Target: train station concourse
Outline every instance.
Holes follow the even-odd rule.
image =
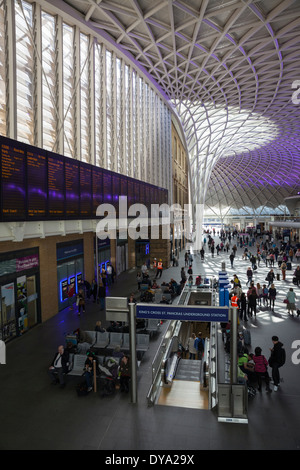
[[[179,454],[181,464],[201,463],[201,451],[299,450],[300,444],[300,118],[300,1],[294,0],[5,0],[0,2],[0,390],[1,417],[0,446],[1,451],[100,451],[104,464],[169,464],[162,456]]]

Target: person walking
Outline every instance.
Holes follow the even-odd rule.
[[[274,284],[271,284],[271,287],[269,289],[269,293],[270,307],[274,313],[274,309],[276,297],[277,292],[275,287]]]
[[[282,280],[285,280],[286,278],[286,274],[287,266],[286,262],[282,262],[280,267],[282,274]]]
[[[80,315],[82,308],[82,312],[85,313],[85,299],[83,290],[81,289],[78,294],[76,302],[78,307],[78,315]]]
[[[157,264],[157,270],[156,274],[155,279],[160,278],[162,276],[163,266],[162,259],[160,259]]]
[[[93,295],[94,301],[92,302],[96,303],[97,299],[97,284],[95,280],[96,279],[93,279],[91,285],[91,294]]]
[[[202,338],[202,334],[203,333],[199,332],[197,337],[195,340],[194,345],[195,349],[196,347],[198,360],[202,360],[203,355],[204,351],[205,340]]]
[[[287,301],[286,308],[288,310],[288,314],[294,316],[294,312],[296,309],[296,304],[295,306],[296,300],[296,295],[293,289],[291,287],[287,293],[286,298]]]
[[[262,377],[264,377],[265,378],[266,390],[269,394],[273,391],[270,389],[270,379],[267,367],[268,367],[268,362],[264,355],[262,355],[262,350],[260,347],[256,347],[254,353],[255,351],[255,355],[252,356],[252,359],[255,365],[254,371],[255,371],[258,383],[258,391],[261,391],[262,381]]]
[[[257,283],[256,287],[257,299],[257,303],[259,307],[261,307],[261,303],[263,295],[263,289],[260,284],[261,283]]]
[[[295,269],[294,274],[295,283],[299,288],[300,282],[300,266],[297,266],[296,271]]]
[[[268,273],[266,279],[267,282],[268,280],[268,287],[270,287],[270,285],[274,282],[275,276],[273,269],[271,269]]]
[[[246,296],[244,292],[241,293],[240,302],[240,319],[246,321],[246,322],[248,321],[247,316],[247,300]]]
[[[188,340],[187,347],[188,352],[189,350],[189,359],[195,360],[196,358],[197,352],[198,352],[194,345],[196,338],[195,332],[194,334],[193,332]]]
[[[273,337],[272,335],[273,348],[270,348],[271,353],[270,357],[268,361],[269,365],[272,369],[272,377],[274,384],[274,391],[277,391],[281,381],[279,369],[281,367],[285,364],[286,356],[285,350],[284,350],[282,341],[280,343],[278,336],[274,335]]]
[[[98,289],[98,296],[100,303],[100,310],[104,310],[105,308],[106,289],[103,282],[101,281],[100,281]]]
[[[256,316],[257,298],[256,287],[255,289],[254,285],[251,285],[247,293],[248,301],[248,316],[252,316],[250,317],[252,318],[254,312],[254,316]]]
[[[263,302],[263,306],[267,305],[266,306],[268,307],[269,291],[269,290],[266,285],[267,284],[263,284],[262,293]]]
[[[250,286],[251,285],[253,274],[253,272],[250,266],[247,270],[246,274],[247,276],[247,281],[246,285],[248,285],[248,282]]]
[[[107,277],[107,284],[109,287],[112,283],[112,271],[113,273],[112,267],[110,263],[109,264],[108,262],[106,271]]]

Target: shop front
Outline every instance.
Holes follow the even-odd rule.
[[[0,255],[0,300],[0,340],[7,341],[23,334],[41,321],[40,296],[39,257],[39,248],[24,250],[16,252],[5,253]]]
[[[145,262],[149,267],[150,265],[150,242],[149,240],[145,240],[139,239],[140,240],[136,240],[135,245],[136,267],[141,267]]]
[[[81,283],[84,281],[84,255],[83,240],[75,240],[75,241],[57,244],[56,254],[57,256],[57,268],[58,290],[58,300],[59,312],[67,307],[72,307],[75,302],[77,293]]]

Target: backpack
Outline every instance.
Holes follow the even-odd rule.
[[[196,338],[195,342],[194,343],[194,348],[201,352],[202,351],[204,350],[203,340],[200,338]]]

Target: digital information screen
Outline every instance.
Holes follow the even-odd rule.
[[[62,157],[48,156],[48,216],[51,218],[65,218],[65,205],[64,182],[64,161]]]
[[[127,185],[128,185],[127,202],[129,208],[133,203],[134,205],[134,184],[132,179],[128,179]]]
[[[102,204],[103,202],[103,176],[102,169],[94,167],[92,170],[92,189],[93,205],[92,216],[96,218],[96,213],[98,206]]]
[[[66,216],[74,218],[75,217],[79,217],[79,162],[66,160],[65,163],[65,204]]]
[[[1,174],[2,212],[3,220],[26,220],[26,152],[25,148],[20,145],[15,146],[13,142],[5,141],[1,143]]]
[[[107,171],[103,170],[103,195],[104,203],[106,203],[113,204],[112,193],[112,174]]]
[[[80,217],[87,218],[92,218],[92,171],[91,167],[87,164],[81,163],[80,166],[80,194],[79,209],[79,213]]]
[[[143,202],[140,198],[140,187],[143,183],[138,182],[140,181],[135,181],[133,187],[133,203],[136,204],[143,203]]]
[[[97,218],[97,207],[104,203],[112,204],[118,213],[120,196],[127,196],[127,208],[136,203],[141,203],[149,206],[153,203],[168,202],[168,191],[132,178],[57,154],[4,137],[0,135],[0,217],[0,221],[53,220]]]
[[[37,149],[33,148],[27,150],[27,209],[29,218],[34,219],[45,219],[47,212],[47,159],[45,154]]]
[[[113,174],[112,177],[112,203],[118,212],[119,203],[120,187],[120,179],[119,175],[115,174]]]

